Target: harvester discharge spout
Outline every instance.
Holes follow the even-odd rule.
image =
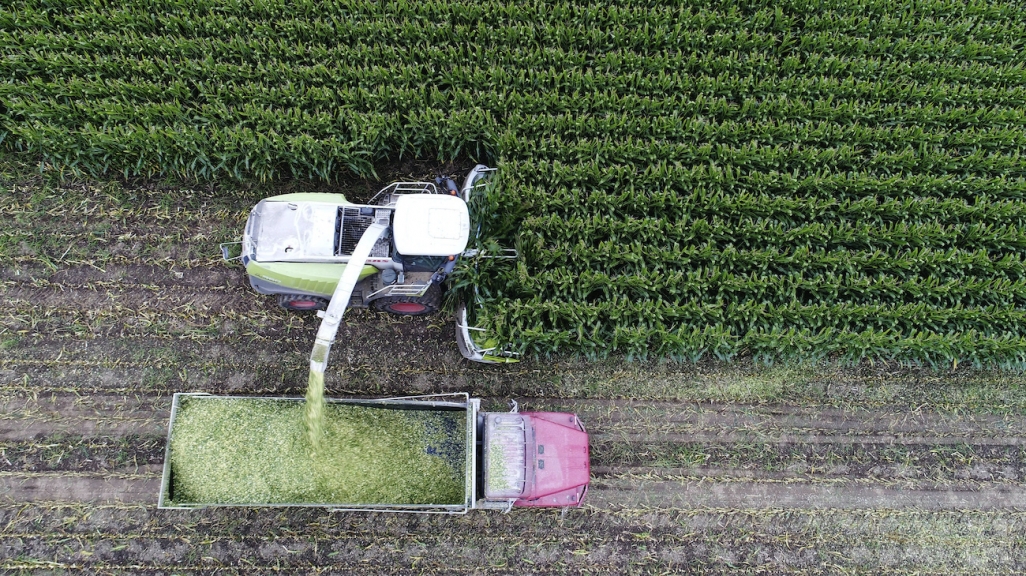
[[[341,277],[326,309],[323,313],[322,321],[317,333],[310,360],[311,376],[315,373],[323,375],[327,365],[331,346],[335,340],[344,312],[348,306],[354,289],[359,279],[361,271],[376,242],[388,232],[388,225],[376,223],[369,226],[362,235]]]

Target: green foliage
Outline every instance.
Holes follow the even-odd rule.
[[[92,3],[26,0],[0,13],[0,147],[6,155],[63,173],[215,179],[333,178],[344,172],[372,176],[376,162],[409,157],[474,158],[500,166],[498,181],[471,206],[481,227],[476,248],[517,247],[522,255],[517,265],[481,259],[463,264],[453,279],[455,292],[474,304],[473,319],[523,351],[686,358],[750,354],[768,362],[790,359],[894,359],[907,362],[1021,366],[1026,304],[1026,160],[1026,19],[1018,3],[944,0],[762,3],[538,2],[435,0],[428,2],[230,2],[219,0],[162,3],[158,19],[151,2]]]

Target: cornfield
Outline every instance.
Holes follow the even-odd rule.
[[[0,141],[5,155],[71,175],[253,180],[293,177],[331,179],[350,172],[369,177],[382,162],[411,157],[479,159],[501,168],[481,214],[483,241],[520,249],[516,265],[482,262],[459,270],[457,287],[475,286],[476,321],[523,352],[691,359],[751,355],[766,361],[831,359],[1015,366],[1026,364],[1025,192],[1026,188],[1026,10],[1017,2],[950,1],[630,2],[353,2],[192,0],[103,3],[23,1],[0,8]]]

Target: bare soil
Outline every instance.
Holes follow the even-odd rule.
[[[294,572],[361,573],[635,573],[828,574],[850,572],[941,574],[1007,574],[1026,572],[1026,388],[1023,376],[961,368],[954,370],[873,365],[764,367],[747,362],[686,364],[543,358],[506,366],[482,366],[464,362],[455,346],[451,317],[399,318],[366,311],[349,311],[333,352],[325,387],[330,396],[374,396],[463,391],[483,398],[487,409],[505,410],[508,398],[519,399],[523,410],[566,410],[578,413],[590,431],[593,480],[585,508],[569,512],[518,510],[508,515],[476,511],[461,517],[339,513],[297,508],[156,511],[171,394],[190,390],[222,394],[303,396],[316,317],[280,311],[272,300],[251,291],[240,267],[218,262],[217,242],[233,240],[257,191],[209,196],[194,190],[48,189],[42,183],[11,188],[0,204],[0,213],[19,220],[26,232],[0,242],[0,543],[0,572],[185,574]],[[69,216],[73,206],[87,217]]]

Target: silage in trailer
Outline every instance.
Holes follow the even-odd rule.
[[[169,450],[171,466],[170,482],[165,496],[170,507],[219,504],[370,505],[460,505],[465,501],[466,415],[462,410],[409,409],[328,402],[325,406],[320,446],[314,451],[304,420],[305,402],[293,399],[181,396],[172,424]]]

